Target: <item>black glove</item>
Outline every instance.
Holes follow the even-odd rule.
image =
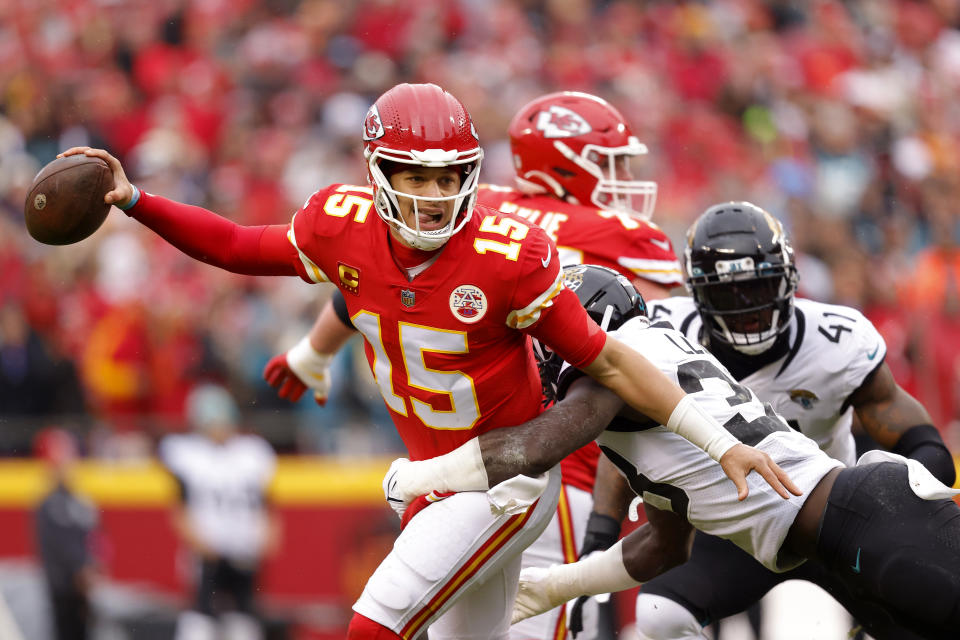
[[[603,551],[611,547],[618,541],[621,528],[620,523],[612,517],[591,511],[587,525],[583,545],[579,557],[581,559],[596,551]],[[582,609],[586,601],[591,596],[580,596],[571,608],[567,626],[573,637],[583,630],[582,615]]]

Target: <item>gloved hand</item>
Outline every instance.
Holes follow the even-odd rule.
[[[615,518],[591,511],[586,528],[583,546],[580,553],[579,558],[583,558],[596,551],[604,551],[616,543],[620,536],[621,524]],[[583,630],[582,611],[584,605],[590,596],[579,596],[570,608],[568,618],[568,628],[573,638]]]
[[[570,597],[563,592],[562,585],[558,585],[554,574],[558,565],[549,568],[535,567],[527,567],[521,571],[519,581],[518,593],[514,603],[511,624],[515,624],[530,617],[543,613],[563,604]]]
[[[410,464],[410,460],[406,458],[399,458],[394,460],[384,477],[382,484],[385,499],[398,516],[403,520],[404,513],[412,500],[410,497],[401,495],[397,490],[398,488],[397,476],[401,471],[404,466]]]
[[[263,373],[264,378],[271,387],[278,388],[278,396],[296,403],[308,388],[313,389],[315,402],[322,406],[326,403],[330,387],[330,374],[329,365],[333,355],[319,353],[310,345],[309,337],[305,336],[293,347],[285,353],[273,357],[267,364]]]

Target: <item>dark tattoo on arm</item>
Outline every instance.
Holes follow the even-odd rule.
[[[887,449],[892,449],[906,429],[919,424],[928,424],[932,422],[929,414],[924,407],[897,384],[888,366],[884,363],[873,372],[851,396],[850,400],[865,431],[879,444]]]

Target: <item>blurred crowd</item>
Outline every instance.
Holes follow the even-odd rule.
[[[309,398],[288,407],[260,379],[264,363],[305,333],[329,290],[294,280],[233,276],[186,258],[117,210],[92,238],[68,247],[44,247],[27,236],[21,217],[24,198],[33,175],[62,149],[81,144],[104,147],[122,159],[133,181],[148,191],[212,209],[242,224],[284,223],[313,190],[332,182],[365,182],[359,129],[369,103],[397,82],[436,82],[464,101],[476,121],[486,153],[482,181],[509,185],[513,178],[505,130],[521,105],[544,92],[577,88],[604,96],[622,110],[651,151],[642,177],[660,183],[655,218],[682,253],[684,229],[709,203],[742,198],[764,206],[787,224],[800,255],[801,295],[862,308],[888,340],[888,362],[902,385],[926,404],[952,449],[960,449],[960,4],[954,0],[725,0],[708,1],[470,0],[0,0],[0,421],[44,426],[52,421],[90,430],[95,454],[136,455],[164,432],[181,429],[185,396],[199,381],[226,383],[266,433],[275,427],[280,450],[382,452],[400,448],[355,346],[335,364],[336,383],[329,407],[320,410]],[[13,441],[2,440],[0,454],[24,454]]]

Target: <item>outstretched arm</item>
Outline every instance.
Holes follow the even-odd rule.
[[[897,384],[886,362],[873,372],[851,396],[849,401],[854,408],[864,429],[878,444],[896,453],[918,460],[941,481],[951,487],[957,479],[953,459],[925,408]]]
[[[646,358],[629,346],[609,336],[601,352],[590,364],[580,368],[606,387],[614,391],[633,408],[698,446],[720,464],[724,472],[734,483],[738,492],[738,499],[743,500],[748,496],[747,474],[752,470],[760,474],[781,497],[788,500],[790,492],[797,496],[802,493],[785,472],[765,453],[742,444],[680,388]]]
[[[400,501],[408,503],[417,497],[432,492],[485,490],[519,474],[535,476],[548,471],[566,456],[593,440],[601,433],[624,405],[620,398],[588,378],[583,378],[572,384],[565,398],[535,418],[519,426],[494,429],[472,439],[454,451],[431,459],[413,462],[403,459],[395,460],[384,480],[384,492],[388,501]]]
[[[239,225],[210,211],[141,192],[128,181],[120,161],[104,150],[85,147],[74,147],[63,152],[58,157],[80,154],[101,158],[111,167],[115,187],[104,196],[105,202],[117,206],[185,253],[196,259],[232,272],[249,275],[297,275],[295,264],[298,258],[294,247],[287,239],[287,225],[274,225],[250,227]]]
[[[549,568],[532,567],[521,571],[518,595],[514,605],[513,623],[550,610],[578,596],[614,592],[632,588],[688,560],[692,543],[693,528],[686,520],[674,513],[655,509],[646,505],[648,522],[605,551],[596,553],[574,563],[554,565]]]

